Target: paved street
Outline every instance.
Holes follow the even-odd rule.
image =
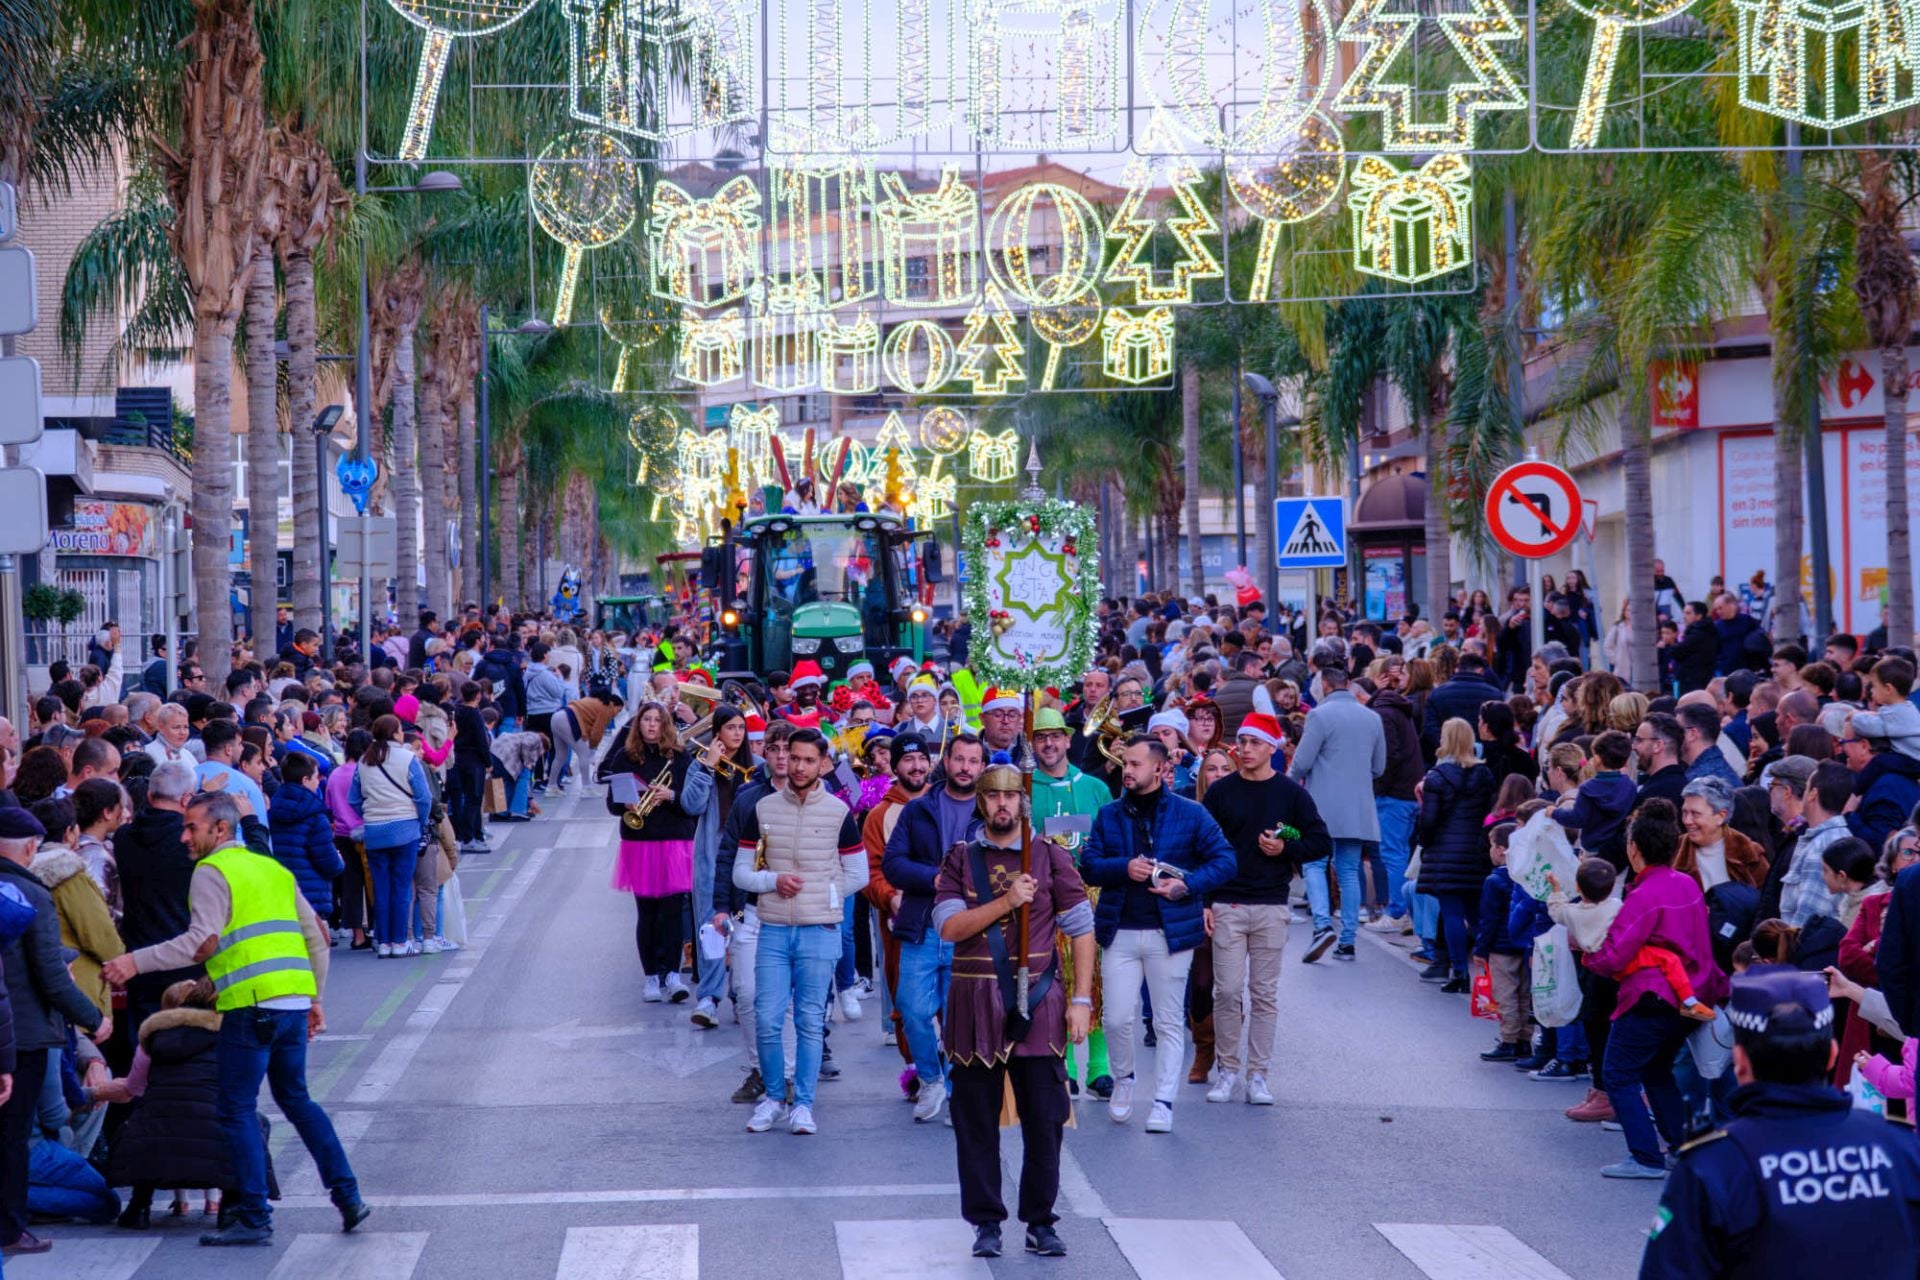
[[[1632,1275],[1660,1184],[1604,1182],[1596,1171],[1622,1154],[1619,1136],[1559,1116],[1581,1093],[1478,1062],[1491,1025],[1468,1020],[1463,1002],[1416,981],[1405,959],[1370,936],[1355,965],[1286,966],[1273,1109],[1210,1105],[1188,1087],[1169,1137],[1111,1124],[1102,1106],[1087,1107],[1067,1140],[1061,1227],[1071,1258],[971,1260],[959,1219],[951,1131],[912,1123],[897,1086],[898,1055],[881,1045],[877,1002],[858,1023],[834,1025],[832,1044],[845,1076],[820,1088],[818,1137],[745,1133],[748,1109],[726,1101],[741,1075],[738,1028],[694,1032],[682,1007],[640,1003],[630,901],[607,890],[613,831],[596,802],[562,802],[551,818],[513,827],[500,850],[462,863],[474,938],[461,953],[389,963],[339,951],[328,992],[330,1034],[313,1048],[311,1080],[333,1114],[376,1215],[356,1236],[345,1237],[289,1127],[276,1122],[275,1153],[284,1190],[273,1250],[216,1254],[194,1246],[201,1219],[170,1220],[151,1234],[51,1226],[52,1254],[8,1262],[9,1280],[317,1280],[673,1278],[985,1277],[1377,1277],[1381,1280],[1611,1280]]]

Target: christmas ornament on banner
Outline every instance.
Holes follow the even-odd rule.
[[[1472,260],[1472,172],[1464,156],[1442,153],[1411,172],[1402,172],[1378,156],[1365,156],[1354,166],[1348,203],[1351,214],[1355,267],[1358,271],[1411,285],[1469,266]]]
[[[1142,156],[1130,162],[1125,172],[1126,191],[1105,235],[1118,244],[1104,278],[1108,283],[1132,287],[1132,301],[1141,305],[1191,303],[1194,282],[1221,278],[1223,271],[1220,260],[1207,240],[1219,238],[1219,224],[1199,192],[1199,171],[1186,159],[1174,158],[1165,165],[1164,183],[1178,212],[1151,214],[1146,211],[1155,184],[1156,166]],[[1141,145],[1148,152],[1167,147],[1171,141],[1164,115],[1155,112]],[[1173,238],[1175,259],[1164,269],[1154,264],[1151,239],[1161,225]]]
[[[976,0],[970,15],[970,125],[977,143],[988,149],[1048,148],[1067,151],[1103,150],[1119,133],[1122,117],[1119,87],[1127,79],[1122,0]]]
[[[1838,129],[1909,108],[1920,102],[1920,2],[1901,0],[1733,0],[1738,21],[1737,46],[1741,103],[1763,113],[1822,129]]]
[[[1149,101],[1167,112],[1184,136],[1206,151],[1249,152],[1272,148],[1294,132],[1327,92],[1334,26],[1324,0],[1158,0],[1146,0],[1141,6],[1134,53]]]
[[[767,0],[768,142],[775,153],[866,154],[953,126],[966,99],[967,0]]]
[[[1025,498],[1015,501],[974,501],[965,510],[962,540],[968,566],[967,612],[987,622],[984,637],[978,629],[968,661],[976,676],[992,685],[1027,690],[1070,685],[1093,659],[1095,603],[1101,598],[1093,514],[1074,503],[1040,498]]]
[[[737,0],[561,0],[569,38],[569,113],[574,117],[657,145],[706,131],[758,121],[753,74],[753,16]]]
[[[1525,31],[1504,0],[1465,0],[1451,11],[1428,12],[1410,0],[1356,0],[1339,27],[1339,40],[1363,46],[1360,56],[1332,104],[1338,110],[1379,113],[1382,121],[1382,149],[1391,152],[1439,152],[1471,150],[1478,118],[1483,112],[1527,109],[1528,102],[1500,46],[1520,40]],[[1446,59],[1449,50],[1468,78],[1446,84],[1443,92],[1430,92],[1428,85],[1389,78],[1418,70],[1417,61]],[[1423,27],[1444,39],[1444,44],[1410,47]],[[1438,98],[1438,111],[1426,106]]]
[[[424,30],[425,37],[397,158],[402,161],[423,160],[428,153],[442,80],[456,38],[471,39],[499,32],[519,21],[533,7],[535,0],[387,0],[392,8],[410,23]]]
[[[529,198],[536,221],[548,235],[563,246],[564,256],[552,318],[557,327],[570,322],[584,254],[625,237],[635,218],[641,177],[638,165],[617,138],[601,130],[580,130],[563,134],[548,145],[529,169]]]

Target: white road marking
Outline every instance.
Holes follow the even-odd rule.
[[[1079,1216],[1105,1219],[1109,1211],[1103,1198],[1091,1183],[1084,1169],[1074,1156],[1070,1148],[1063,1143],[1060,1154],[1059,1187],[1068,1212]]]
[[[61,1234],[51,1253],[18,1256],[6,1264],[6,1275],[18,1280],[129,1280],[144,1264],[161,1242],[156,1238],[132,1236],[89,1238]]]
[[[1503,1228],[1489,1225],[1374,1223],[1375,1228],[1431,1280],[1572,1280],[1568,1275]]]
[[[282,1117],[274,1120],[274,1146],[286,1152],[278,1173],[283,1195],[324,1197],[326,1190],[315,1164],[291,1122]],[[358,1142],[370,1129],[375,1113],[367,1110],[344,1110],[328,1113],[342,1148],[350,1156]]]
[[[606,846],[612,843],[608,838],[614,829],[610,819],[603,818],[595,821],[572,820],[565,823],[560,836],[556,841],[556,847],[568,849],[595,848]]]
[[[844,1280],[990,1280],[993,1274],[987,1260],[971,1257],[973,1230],[965,1221],[946,1220],[866,1221],[836,1221],[835,1230]],[[1015,1237],[1012,1248],[1018,1253],[1020,1241]]]
[[[450,969],[430,988],[403,1025],[372,1062],[345,1101],[361,1105],[381,1102],[406,1073],[442,1014],[461,990],[512,910],[544,866],[553,851],[549,846],[535,849],[491,903],[485,915],[472,926],[464,957],[466,964],[457,974]]]
[[[555,1280],[697,1280],[699,1273],[698,1227],[694,1224],[671,1224],[568,1228]]]
[[[1204,1259],[1205,1274],[1236,1280],[1282,1280],[1278,1272],[1235,1222],[1220,1220],[1176,1220],[1111,1218],[1103,1220],[1109,1233],[1140,1280],[1182,1280],[1195,1274],[1198,1261]]]
[[[410,1280],[427,1242],[429,1233],[360,1232],[348,1235],[333,1233],[301,1233],[269,1274],[268,1280]]]
[[[505,1193],[469,1193],[365,1196],[368,1204],[382,1208],[425,1208],[429,1209],[537,1207],[585,1204],[663,1203],[697,1201],[747,1201],[761,1199],[890,1199],[904,1197],[943,1197],[958,1194],[957,1184],[878,1184],[618,1189]],[[285,1197],[275,1208],[292,1210],[332,1208],[325,1196]]]

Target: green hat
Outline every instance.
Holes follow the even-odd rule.
[[[1047,707],[1038,710],[1034,713],[1032,730],[1034,734],[1053,731],[1068,732],[1068,727],[1061,712],[1057,708]]]

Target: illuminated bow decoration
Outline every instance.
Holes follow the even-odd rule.
[[[1356,215],[1356,256],[1392,262],[1394,248],[1394,218],[1425,216],[1430,231],[1432,274],[1441,274],[1464,264],[1472,195],[1470,166],[1464,157],[1450,152],[1435,157],[1415,171],[1402,173],[1378,155],[1361,158],[1352,173],[1349,205]]]

